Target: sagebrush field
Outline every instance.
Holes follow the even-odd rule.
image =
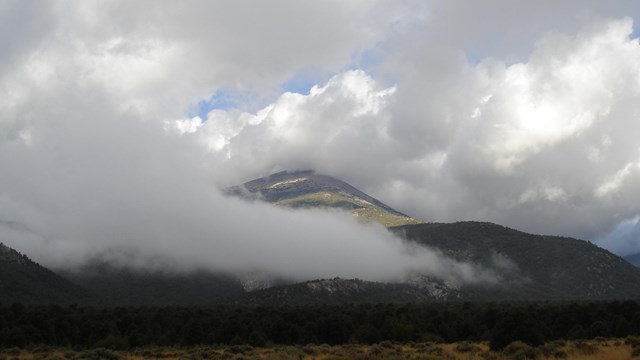
[[[534,359],[541,360],[554,359],[621,360],[638,358],[640,354],[640,338],[629,337],[625,339],[601,338],[585,341],[555,341],[536,347],[532,347],[520,342],[512,343],[501,351],[491,351],[487,343],[461,342],[444,344],[432,343],[394,343],[387,341],[372,345],[359,345],[353,344],[330,346],[326,344],[314,345],[253,347],[248,345],[216,346],[199,346],[184,348],[162,347],[147,347],[122,351],[118,351],[101,348],[93,349],[84,349],[55,348],[44,346],[33,346],[22,349],[12,348],[0,351],[0,359],[25,360],[99,359],[112,360],[136,360],[159,359],[173,360],[182,359],[231,359],[235,360],[248,359],[279,360],[293,359],[310,360],[330,360],[349,359],[372,360],[378,359],[403,360],[489,360]]]

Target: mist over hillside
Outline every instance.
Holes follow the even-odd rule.
[[[29,259],[27,255],[20,253],[0,242],[0,304],[6,305],[15,303],[30,304],[69,304],[91,300],[91,293],[52,272]]]
[[[191,303],[198,296],[216,301],[260,290],[266,299],[291,285],[301,299],[307,282],[336,279],[319,288],[360,289],[379,299],[390,284],[417,299],[443,293],[469,298],[628,298],[636,295],[636,269],[616,256],[640,253],[640,121],[640,76],[639,7],[634,1],[571,0],[559,3],[533,1],[473,3],[441,0],[304,2],[285,0],[255,3],[187,1],[183,3],[115,0],[106,2],[8,0],[0,3],[0,241],[42,268],[12,261],[6,264],[17,289],[35,280],[63,285],[45,269],[63,273],[102,298],[140,287],[138,305],[170,288],[177,302]]]
[[[375,229],[374,234],[388,233],[390,246],[395,242],[398,247],[388,247],[402,255],[394,264],[395,277],[389,277],[389,269],[380,269],[379,257],[367,257],[366,253],[378,240],[370,237],[358,238],[359,249],[355,249],[350,262],[371,261],[359,266],[359,275],[372,276],[371,267],[376,267],[381,277],[373,281],[343,272],[352,268],[337,268],[335,260],[340,254],[324,257],[334,262],[302,274],[297,267],[284,266],[277,272],[268,267],[250,271],[248,267],[226,267],[210,257],[211,263],[196,269],[186,264],[179,266],[164,266],[170,258],[154,258],[151,264],[138,257],[145,253],[108,251],[89,259],[82,266],[57,269],[59,274],[76,284],[54,290],[36,286],[22,278],[13,278],[13,287],[31,287],[31,301],[61,303],[70,301],[104,306],[199,305],[230,304],[248,306],[396,303],[422,303],[460,301],[521,301],[634,299],[640,297],[640,270],[619,257],[586,241],[552,236],[532,235],[498,225],[485,222],[423,223],[397,211],[342,181],[326,176],[306,171],[279,173],[226,190],[228,195],[250,201],[247,206],[261,205],[275,209],[283,207],[288,221],[295,221],[298,212],[308,216],[330,216],[363,229]],[[21,259],[20,264],[34,264],[21,268],[38,284],[54,281],[65,285],[65,280],[5,246],[5,254],[18,254],[10,258]],[[287,256],[300,256],[288,247],[269,238],[261,238],[273,253],[283,253]],[[389,219],[411,219],[408,225],[394,226],[385,231],[377,223],[384,223]],[[315,238],[306,229],[297,234],[303,246],[309,246],[309,239],[320,242],[323,238]],[[373,208],[381,217],[361,217],[358,210]],[[307,201],[308,197],[319,193],[330,195],[315,198],[323,201]],[[37,292],[52,292],[52,296],[38,298]],[[330,268],[334,277],[317,275]],[[342,203],[333,201],[335,193],[346,201]],[[333,252],[345,249],[342,244],[333,248]]]

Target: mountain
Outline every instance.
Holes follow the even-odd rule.
[[[413,276],[404,283],[389,284],[350,279],[323,279],[273,287],[246,293],[231,300],[231,304],[256,306],[263,305],[296,305],[429,302],[454,301],[547,301],[633,299],[640,299],[640,270],[619,257],[586,241],[563,237],[534,235],[487,222],[458,222],[454,223],[428,223],[393,227],[392,231],[408,240],[439,250],[445,255],[461,262],[470,263],[493,272],[498,280],[496,284],[452,284],[424,275]]]
[[[58,272],[63,276],[95,294],[96,298],[92,303],[98,305],[121,306],[178,306],[209,305],[222,302],[226,298],[239,296],[245,293],[242,282],[238,278],[225,274],[203,271],[198,271],[186,273],[171,273],[158,271],[136,270],[128,268],[116,267],[98,259],[93,259],[78,269]]]
[[[291,306],[312,305],[368,304],[377,303],[413,303],[443,301],[457,299],[457,294],[443,285],[428,289],[402,283],[385,283],[365,281],[357,279],[345,279],[336,278],[332,279],[322,279],[275,287],[249,292],[229,302],[234,305],[257,306],[278,306],[287,305]]]
[[[396,210],[359,190],[345,182],[326,175],[317,174],[309,170],[305,171],[281,172],[247,182],[242,185],[236,186],[226,189],[226,193],[251,200],[259,199],[282,206],[287,206],[295,208],[308,207],[336,208],[349,211],[355,216],[365,221],[376,221],[386,226],[396,226],[422,223],[421,220],[411,217]]]
[[[495,300],[575,300],[636,299],[640,298],[640,270],[621,258],[608,251],[586,241],[563,237],[538,235],[529,234],[495,224],[482,222],[460,222],[446,224],[436,223],[402,226],[392,230],[412,241],[441,250],[444,254],[457,260],[471,262],[490,268],[495,267],[496,257],[509,266],[498,267],[501,272],[503,286],[486,289],[479,287],[468,286],[462,289],[462,297],[466,300],[482,299]]]
[[[412,276],[405,284],[382,284],[340,279],[332,280],[331,287],[341,289],[339,293],[313,291],[314,282],[281,286],[246,295],[240,302],[253,304],[263,302],[299,303],[319,301],[335,302],[340,301],[357,303],[368,297],[372,302],[383,299],[391,302],[439,300],[568,300],[640,299],[640,270],[612,253],[588,242],[565,237],[534,235],[487,222],[425,223],[397,211],[342,181],[310,171],[279,172],[229,189],[227,193],[249,199],[260,199],[274,204],[295,207],[327,207],[347,209],[357,216],[381,222],[401,237],[437,249],[447,256],[462,262],[474,264],[494,273],[497,280],[496,285],[451,284],[423,275]],[[401,295],[395,297],[384,295],[392,285],[401,287],[394,290]]]
[[[17,303],[30,304],[70,304],[84,301],[90,298],[90,294],[81,288],[33,261],[23,254],[5,245],[0,242],[0,303],[7,304]]]
[[[457,283],[414,272],[404,283],[382,283],[351,279],[319,279],[293,284],[260,273],[228,274],[201,271],[189,273],[173,274],[160,271],[150,272],[119,268],[97,258],[76,271],[62,273],[71,283],[12,249],[0,244],[0,302],[47,303],[80,302],[101,305],[199,305],[222,304],[245,305],[293,305],[427,302],[442,301],[515,301],[640,299],[640,269],[619,257],[586,241],[563,237],[530,234],[487,222],[425,223],[399,212],[342,181],[308,171],[279,173],[228,189],[228,193],[252,200],[261,199],[281,206],[335,208],[347,210],[366,221],[380,221],[398,236],[440,251],[445,256],[486,270],[495,280],[492,285]]]

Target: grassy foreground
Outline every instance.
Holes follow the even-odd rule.
[[[23,349],[13,348],[0,350],[0,359],[22,360],[32,359],[36,360],[41,359],[55,360],[70,359],[142,360],[147,359],[226,359],[233,360],[250,359],[283,360],[287,359],[320,360],[356,359],[367,360],[381,359],[400,360],[483,360],[536,359],[540,360],[551,359],[623,360],[640,358],[640,338],[631,337],[624,339],[608,339],[600,338],[592,340],[556,341],[537,347],[532,347],[520,342],[513,343],[500,352],[490,351],[486,343],[461,342],[450,344],[420,343],[397,344],[386,341],[376,345],[358,345],[354,344],[334,346],[324,345],[253,347],[246,345],[220,346],[199,346],[187,348],[150,347],[124,351],[117,351],[105,349],[77,350],[39,346]]]

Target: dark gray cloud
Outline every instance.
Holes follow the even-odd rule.
[[[0,74],[9,69],[26,56],[48,36],[55,25],[55,19],[52,15],[52,8],[51,3],[46,3],[28,0],[24,1],[10,1],[3,1],[0,5],[0,48],[4,50],[0,54]]]
[[[627,16],[636,17],[640,14],[640,5],[632,0],[625,0],[606,2],[594,0],[572,0],[559,2],[550,0],[527,1],[494,0],[479,2],[470,2],[461,0],[443,1],[429,1],[424,4],[421,12],[423,21],[414,22],[410,25],[417,28],[411,35],[413,41],[424,44],[428,44],[430,48],[440,47],[462,52],[474,63],[488,57],[502,59],[509,63],[525,61],[537,42],[545,35],[561,33],[575,33],[589,23],[602,18],[619,18]]]

